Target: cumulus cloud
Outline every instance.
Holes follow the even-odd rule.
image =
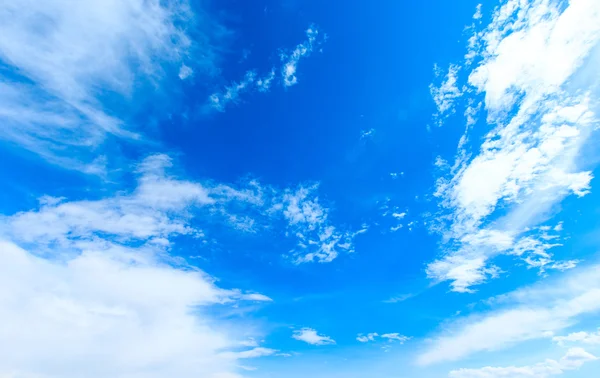
[[[172,162],[166,155],[153,155],[138,165],[138,187],[130,193],[124,192],[102,199],[70,201],[64,198],[42,197],[39,209],[0,218],[0,338],[11,341],[0,346],[0,375],[48,377],[125,377],[133,375],[140,377],[239,377],[237,360],[272,355],[274,350],[245,342],[249,334],[242,323],[226,322],[211,315],[211,306],[242,306],[245,301],[270,302],[270,298],[263,294],[236,289],[223,289],[216,286],[215,279],[168,253],[177,236],[202,237],[202,232],[190,226],[191,208],[217,207],[232,201],[258,202],[252,192],[214,184],[204,185],[171,177],[167,171]]]
[[[571,333],[565,336],[556,336],[551,339],[559,345],[563,346],[568,343],[578,343],[592,345],[600,345],[600,329],[596,332],[586,332],[584,331]]]
[[[318,346],[335,344],[335,341],[328,336],[323,335],[319,335],[316,330],[309,328],[302,328],[301,330],[297,330],[293,333],[292,337],[297,340],[313,345],[320,345]]]
[[[103,101],[109,94],[125,101],[134,95],[133,82],[156,82],[163,74],[163,65],[180,64],[192,46],[192,42],[181,25],[192,16],[185,0],[158,1],[132,0],[94,0],[83,3],[60,0],[39,1],[27,0],[18,3],[5,2],[0,3],[0,60],[5,66],[0,78],[0,116],[3,126],[0,132],[0,138],[11,141],[40,155],[54,163],[92,173],[99,173],[101,166],[91,164],[98,156],[97,148],[111,135],[131,140],[140,138],[115,113],[105,107]],[[211,64],[213,54],[208,46],[195,46],[202,49],[207,59],[203,64]],[[63,152],[68,148],[69,154]]]
[[[545,378],[557,375],[561,375],[567,371],[579,369],[584,363],[597,360],[597,357],[580,348],[572,348],[558,361],[550,359],[536,365],[517,367],[513,366],[507,367],[486,367],[478,369],[464,369],[454,370],[449,373],[449,377],[454,378],[498,378],[502,377],[521,378],[535,377],[538,378]]]
[[[29,376],[44,377],[104,377],[108,376],[123,377],[133,374],[142,377],[158,377],[171,376],[190,377],[203,376],[216,378],[225,373],[235,376],[235,358],[222,355],[222,351],[236,347],[235,335],[205,313],[208,306],[233,300],[228,292],[215,286],[212,279],[201,272],[173,267],[159,259],[160,250],[152,247],[129,248],[101,241],[79,245],[78,254],[72,257],[61,256],[61,248],[54,249],[52,256],[41,257],[8,241],[0,240],[1,279],[0,314],[0,336],[9,342],[1,345],[0,374],[21,377]]]
[[[565,6],[545,0],[526,2],[510,0],[496,9],[488,26],[474,35],[473,51],[479,62],[469,75],[469,86],[465,95],[472,99],[483,93],[488,123],[495,127],[485,137],[478,151],[471,153],[461,141],[454,165],[448,168],[448,174],[438,179],[436,194],[440,200],[442,215],[434,228],[442,231],[444,238],[444,254],[426,268],[428,276],[437,281],[450,281],[453,291],[472,292],[472,287],[500,275],[501,270],[489,262],[498,254],[508,254],[518,257],[528,265],[546,271],[550,269],[564,270],[576,266],[576,261],[555,261],[551,249],[559,244],[546,242],[542,232],[528,233],[556,204],[569,195],[580,197],[589,193],[592,173],[579,167],[582,148],[600,122],[592,107],[599,97],[591,90],[595,84],[592,80],[577,81],[578,75],[584,75],[590,68],[586,60],[600,40],[600,27],[596,21],[600,13],[600,3],[587,0],[572,2]]]
[[[432,339],[431,343],[418,359],[419,363],[425,365],[445,361],[453,361],[461,359],[478,352],[503,349],[524,341],[538,339],[550,339],[558,332],[576,324],[581,316],[595,313],[600,310],[600,266],[592,265],[584,269],[579,268],[554,281],[541,283],[530,287],[526,287],[487,301],[498,308],[488,312],[477,314],[459,319],[445,326],[438,336]],[[568,340],[559,338],[557,342]]]

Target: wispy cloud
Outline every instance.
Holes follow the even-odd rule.
[[[411,337],[405,336],[398,333],[388,333],[384,334],[372,333],[366,334],[359,334],[356,339],[358,341],[364,343],[377,341],[375,340],[379,339],[383,339],[390,343],[395,342],[402,344],[411,339]]]
[[[316,27],[315,25],[311,25],[306,31],[307,40],[297,45],[295,49],[290,53],[281,53],[281,59],[283,63],[281,70],[281,73],[284,86],[289,87],[298,83],[297,72],[297,67],[301,59],[310,56],[317,45],[321,43],[319,36],[320,31]]]
[[[531,266],[560,269],[574,266],[577,262],[555,262],[549,249],[557,245],[538,238],[544,233],[523,235],[526,231],[542,221],[550,209],[568,195],[585,196],[590,190],[591,172],[580,167],[582,147],[599,122],[592,108],[599,97],[593,90],[595,84],[588,80],[580,81],[577,75],[585,75],[589,68],[586,59],[600,40],[600,26],[595,20],[600,12],[600,5],[593,1],[572,2],[565,7],[543,0],[528,2],[509,0],[495,11],[491,22],[484,30],[475,33],[472,45],[478,64],[468,75],[469,86],[464,95],[475,100],[478,92],[485,95],[484,105],[488,123],[496,127],[485,136],[479,151],[472,154],[461,140],[455,162],[438,182],[436,194],[440,199],[443,214],[437,216],[437,227],[444,234],[444,255],[427,267],[428,276],[437,281],[450,281],[453,291],[470,292],[473,286],[500,275],[501,270],[489,262],[493,257],[502,254],[516,255]]]
[[[251,70],[246,73],[244,78],[238,82],[235,82],[219,91],[216,92],[209,96],[208,108],[223,112],[229,104],[235,104],[239,102],[242,94],[257,91],[263,93],[268,92],[276,79],[276,72],[281,72],[281,82],[284,87],[289,87],[297,84],[297,67],[300,60],[304,58],[309,57],[315,47],[323,43],[325,38],[319,38],[319,30],[313,25],[306,30],[307,40],[297,45],[295,49],[290,53],[282,52],[280,56],[282,62],[280,67],[274,67],[267,73],[263,75],[257,74],[256,70]]]
[[[524,377],[546,378],[552,376],[561,375],[567,371],[577,370],[587,362],[598,360],[598,358],[581,348],[572,348],[558,361],[550,359],[534,365],[517,367],[516,366],[502,367],[486,367],[478,369],[462,369],[450,371],[449,378],[490,378],[513,377],[517,378]]]
[[[372,128],[368,130],[362,130],[361,133],[360,139],[363,140],[369,139],[373,137],[375,133],[375,129]]]
[[[241,94],[251,89],[256,80],[256,73],[253,71],[248,71],[243,79],[239,82],[226,87],[223,92],[219,93],[213,93],[209,98],[209,102],[211,107],[219,111],[225,111],[225,106],[229,103],[237,103]]]
[[[224,224],[238,231],[258,233],[265,230],[263,224],[281,227],[286,237],[294,242],[295,248],[291,251],[281,251],[297,264],[312,262],[331,262],[341,253],[354,253],[353,239],[366,231],[366,226],[353,232],[347,230],[341,231],[330,220],[330,209],[319,202],[318,185],[302,186],[292,189],[279,189],[251,181],[239,187],[207,181],[201,182],[180,179],[171,175],[169,171],[173,163],[171,158],[161,153],[146,158],[137,168],[138,179],[137,186],[131,193],[92,201],[78,201],[66,202],[61,198],[43,197],[39,211],[18,213],[11,217],[0,219],[6,232],[25,243],[68,246],[70,238],[80,238],[94,230],[125,241],[139,240],[168,245],[169,236],[184,235],[199,238],[205,237],[205,231],[190,225],[193,218],[203,215],[208,222]],[[266,300],[256,294],[254,300]]]
[[[273,349],[261,347],[256,347],[251,349],[242,351],[234,352],[228,352],[221,355],[224,357],[238,359],[249,359],[275,355],[278,351]]]
[[[436,104],[438,112],[436,116],[438,123],[441,123],[443,118],[454,113],[455,112],[454,105],[456,99],[462,96],[462,91],[458,88],[457,81],[457,77],[460,67],[456,65],[450,65],[450,66],[446,75],[442,75],[441,69],[437,65],[433,68],[437,77],[442,77],[442,81],[440,85],[435,87],[434,83],[430,85],[430,92]]]
[[[97,148],[111,135],[129,139],[139,139],[138,135],[120,119],[119,113],[104,106],[106,96],[115,96],[121,101],[128,101],[135,93],[133,82],[156,82],[163,74],[163,67],[168,64],[180,64],[193,44],[181,26],[192,15],[185,1],[153,1],[136,0],[114,1],[95,0],[82,3],[59,0],[39,1],[29,0],[19,3],[3,2],[0,6],[0,60],[5,65],[0,74],[0,119],[3,125],[0,131],[0,138],[6,139],[39,154],[52,162],[70,168],[97,172],[100,167],[88,166],[100,155]],[[207,60],[197,65],[210,64],[213,54],[208,46],[194,46],[204,50]]]
[[[402,344],[411,339],[411,337],[405,336],[398,333],[386,333],[388,334],[383,334],[382,333],[381,338],[387,339],[390,342],[398,342]]]
[[[297,340],[313,345],[318,345],[318,346],[335,344],[335,341],[328,336],[323,335],[319,335],[316,330],[309,328],[302,328],[301,330],[297,330],[293,333],[292,337]]]
[[[445,326],[441,334],[433,339],[427,350],[419,356],[418,362],[425,365],[445,361],[455,361],[466,357],[474,353],[485,351],[493,351],[509,347],[524,341],[538,339],[551,339],[556,333],[576,324],[581,316],[595,313],[600,310],[600,266],[592,265],[584,269],[579,268],[554,281],[540,283],[531,287],[526,287],[488,301],[498,308],[486,313],[473,314],[472,316],[459,319]]]
[[[399,303],[407,300],[412,298],[416,296],[416,294],[408,293],[410,294],[404,294],[392,297],[388,299],[383,301],[383,303]]]

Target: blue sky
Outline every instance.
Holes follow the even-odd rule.
[[[30,1],[0,4],[0,334],[0,377],[247,378],[345,377],[504,378],[593,377],[600,361],[600,265],[598,261],[597,130],[600,125],[600,3],[594,0],[535,0],[402,2],[398,1],[329,3],[309,0],[238,1],[152,0]]]

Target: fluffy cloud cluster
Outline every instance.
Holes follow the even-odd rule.
[[[289,237],[304,247],[292,255],[295,262],[332,261],[340,250],[352,251],[351,235],[338,232],[328,219],[329,209],[319,203],[315,186],[279,191],[250,180],[240,188],[208,181],[200,182],[181,179],[169,174],[173,162],[167,155],[152,155],[136,166],[137,186],[131,191],[118,192],[113,196],[91,200],[68,201],[64,198],[42,197],[38,209],[0,218],[0,260],[2,268],[0,298],[0,337],[11,342],[3,344],[0,373],[14,376],[75,377],[83,375],[124,377],[133,374],[142,377],[180,376],[237,377],[237,360],[272,355],[278,351],[242,342],[248,331],[208,315],[210,306],[219,305],[241,307],[247,302],[270,302],[270,298],[263,294],[237,289],[217,288],[214,279],[182,260],[172,257],[169,252],[178,237],[204,238],[206,232],[196,226],[205,222],[220,222],[238,232],[261,232],[255,223],[282,224]],[[294,333],[294,338],[317,346],[335,342],[308,328]]]
[[[461,140],[455,162],[438,181],[436,195],[440,200],[443,215],[437,227],[444,235],[444,255],[427,266],[427,276],[437,281],[450,281],[453,291],[466,292],[473,291],[472,287],[499,275],[500,269],[489,262],[500,253],[517,256],[531,267],[562,270],[575,266],[577,261],[555,261],[550,249],[559,245],[556,240],[549,243],[542,233],[528,233],[554,205],[569,195],[584,196],[590,191],[591,172],[580,168],[582,148],[600,122],[592,109],[599,96],[594,90],[597,80],[588,80],[593,63],[588,59],[600,41],[600,3],[589,0],[574,1],[567,4],[546,0],[523,1],[509,0],[495,10],[490,24],[471,38],[469,56],[475,64],[471,70],[470,61],[465,62],[469,85],[464,95],[468,104],[476,103],[479,95],[483,94],[488,123],[494,127],[485,137],[478,151],[470,152],[467,146],[469,128]]]
[[[107,377],[124,377],[133,375],[141,377],[238,377],[236,360],[271,355],[273,350],[256,346],[251,349],[242,348],[242,340],[248,333],[208,314],[212,305],[242,305],[245,301],[258,302],[271,301],[266,295],[217,287],[211,277],[184,262],[173,258],[168,253],[174,237],[184,235],[201,238],[201,232],[190,226],[191,209],[209,207],[233,201],[257,202],[257,196],[250,190],[238,190],[222,185],[204,185],[171,177],[165,172],[171,163],[164,154],[147,158],[138,168],[139,180],[137,188],[131,194],[121,193],[113,197],[89,201],[73,201],[44,197],[39,210],[24,212],[2,218],[2,233],[0,237],[0,338],[11,341],[1,345],[0,374],[15,377]]]
[[[323,335],[319,335],[316,330],[309,328],[302,328],[302,329],[294,331],[292,337],[297,340],[313,345],[319,345],[317,346],[334,344],[337,342],[328,336]]]

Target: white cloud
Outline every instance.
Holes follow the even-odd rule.
[[[445,361],[454,361],[478,352],[499,350],[529,340],[550,338],[558,332],[576,324],[581,316],[597,313],[600,309],[600,265],[592,265],[584,269],[577,269],[555,281],[545,282],[495,298],[488,302],[500,308],[481,314],[477,314],[459,319],[453,323],[446,325],[440,335],[432,339],[431,343],[418,359],[419,363],[425,365]]]
[[[243,359],[248,359],[269,356],[276,354],[277,350],[261,347],[255,347],[255,348],[243,351],[235,352],[229,352],[222,355],[230,358]]]
[[[577,261],[555,261],[549,249],[558,245],[544,242],[543,233],[523,235],[527,230],[541,221],[555,205],[568,195],[585,196],[590,190],[591,172],[579,168],[582,147],[599,122],[592,109],[598,95],[590,91],[594,84],[591,80],[577,81],[577,76],[589,70],[585,59],[600,41],[600,24],[596,21],[600,15],[600,3],[589,0],[573,1],[563,8],[559,3],[542,0],[527,2],[509,0],[495,10],[492,21],[484,30],[475,34],[480,62],[470,73],[468,95],[474,98],[480,92],[485,94],[485,109],[488,113],[488,123],[496,127],[486,135],[477,154],[470,153],[461,141],[454,166],[450,168],[450,175],[438,180],[436,195],[440,197],[443,212],[448,212],[447,216],[436,217],[439,221],[435,228],[444,232],[445,254],[427,267],[428,276],[437,281],[450,281],[453,291],[472,292],[471,287],[498,276],[501,271],[489,261],[499,254],[514,254],[532,267],[563,270],[575,266]],[[482,234],[486,240],[474,243]],[[505,235],[501,240],[493,235]]]
[[[25,212],[2,218],[3,230],[0,236],[0,265],[5,268],[0,279],[4,292],[0,293],[0,319],[7,327],[0,327],[0,336],[12,342],[1,351],[0,374],[43,377],[78,377],[93,366],[93,376],[123,376],[155,377],[174,376],[239,377],[237,360],[273,355],[278,351],[244,340],[248,334],[242,323],[225,323],[208,315],[207,307],[215,304],[241,306],[240,301],[267,302],[272,300],[263,294],[221,289],[215,286],[214,279],[168,255],[173,236],[184,234],[201,237],[201,232],[189,227],[190,208],[216,207],[232,201],[243,201],[248,205],[265,205],[253,182],[249,189],[239,190],[223,185],[203,185],[170,177],[166,171],[172,163],[166,155],[154,155],[138,165],[139,185],[131,194],[121,193],[113,197],[92,201],[68,202],[65,198],[42,197],[39,211]],[[240,346],[252,347],[247,350],[239,350]],[[24,250],[17,243],[29,248]]]
[[[193,75],[193,70],[191,67],[187,66],[184,64],[182,64],[180,68],[179,73],[178,75],[181,80],[184,80],[188,78]]]
[[[219,222],[244,232],[259,232],[262,223],[279,225],[280,220],[288,238],[295,241],[296,246],[289,254],[295,264],[317,261],[324,263],[333,261],[340,253],[354,253],[353,239],[367,230],[366,226],[355,232],[338,230],[329,219],[330,209],[320,203],[316,185],[280,190],[251,181],[242,188],[208,182],[203,183],[179,179],[168,174],[168,170],[173,164],[168,156],[160,154],[147,157],[138,167],[138,186],[130,193],[124,192],[117,196],[90,201],[78,201],[66,202],[62,199],[47,197],[41,198],[39,211],[18,213],[11,217],[0,218],[0,225],[5,226],[0,234],[9,233],[21,242],[30,244],[69,247],[72,238],[82,238],[94,231],[125,241],[145,241],[169,246],[169,237],[175,235],[186,235],[199,238],[204,237],[204,231],[189,225],[192,218],[205,217],[204,221]],[[259,301],[268,301],[271,299],[258,294],[246,294],[245,299]]]
[[[297,340],[305,342],[312,345],[328,345],[335,344],[335,341],[329,337],[324,335],[319,335],[316,330],[309,328],[302,328],[301,330],[297,330],[293,333],[292,337]]]
[[[255,91],[263,93],[268,92],[272,86],[276,73],[277,68],[273,68],[271,71],[263,76],[259,76],[254,70],[248,71],[243,79],[238,82],[235,82],[221,90],[210,95],[208,101],[208,108],[223,112],[230,103],[235,104],[240,101],[240,96],[244,93]],[[282,53],[280,57],[282,61],[281,72],[284,86],[288,87],[297,84],[297,66],[300,59],[307,57],[312,53],[314,47],[323,42],[319,38],[319,32],[313,25],[306,30],[307,40],[298,45],[290,54]]]
[[[250,301],[263,302],[269,302],[273,301],[271,298],[263,294],[257,293],[251,293],[249,294],[243,294],[241,297],[242,299]]]
[[[153,82],[163,75],[162,65],[180,62],[193,43],[179,25],[192,15],[185,1],[105,0],[94,0],[83,3],[63,0],[44,1],[26,0],[18,3],[4,1],[0,5],[0,59],[12,72],[11,76],[3,75],[0,79],[0,119],[3,125],[0,136],[39,154],[52,162],[70,168],[97,172],[98,166],[88,166],[98,155],[94,147],[100,146],[109,134],[132,140],[138,138],[115,114],[104,108],[101,97],[111,94],[119,97],[121,101],[126,101],[134,94],[133,83],[143,80]],[[209,65],[212,53],[208,46],[196,46],[204,51]],[[64,153],[65,148],[69,148],[69,154]]]
[[[295,49],[290,54],[284,53],[281,54],[281,59],[283,63],[281,70],[284,87],[290,87],[298,83],[297,72],[297,67],[300,60],[306,57],[310,56],[317,44],[321,43],[318,41],[319,31],[313,24],[306,31],[307,40],[297,45]]]
[[[390,227],[390,230],[391,232],[395,232],[403,228],[405,226],[402,224],[398,224],[398,225]]]
[[[167,238],[174,234],[200,235],[200,230],[191,229],[186,222],[189,217],[187,210],[190,206],[201,206],[213,205],[222,200],[213,194],[213,189],[190,181],[178,180],[168,176],[165,171],[172,163],[166,155],[155,155],[146,159],[139,167],[139,175],[138,185],[134,192],[129,195],[121,195],[93,201],[82,201],[64,202],[59,199],[48,200],[45,196],[39,211],[18,213],[7,219],[7,231],[15,238],[26,243],[67,245],[69,239],[85,237],[94,232],[98,232],[125,239],[158,240]]]
[[[360,139],[362,140],[370,138],[372,138],[375,132],[375,129],[372,128],[368,130],[363,130],[361,131],[361,135]]]
[[[507,367],[486,367],[478,369],[464,369],[454,370],[450,372],[449,377],[454,378],[502,378],[506,377],[515,378],[545,378],[556,375],[561,375],[566,371],[579,369],[584,363],[597,360],[597,358],[591,354],[580,348],[572,348],[558,361],[549,359],[541,363],[535,365],[518,367],[513,366]]]
[[[474,15],[473,14],[473,19],[478,20],[480,20],[481,19],[483,15],[482,14],[482,4],[478,4],[476,7],[476,11]]]
[[[253,71],[248,71],[243,79],[239,82],[231,85],[224,88],[223,92],[213,93],[209,98],[209,103],[211,107],[219,111],[224,111],[228,103],[237,103],[239,100],[240,94],[251,89],[256,80],[256,73]]]
[[[256,84],[257,88],[259,92],[267,92],[270,88],[274,79],[275,75],[275,71],[276,70],[272,69],[269,74],[261,78],[257,79]]]
[[[406,212],[401,212],[403,213],[392,213],[392,216],[397,219],[402,219],[406,216]]]
[[[246,340],[240,341],[239,344],[240,346],[249,347],[258,347],[259,345],[259,343],[253,338],[249,338]]]
[[[408,210],[400,210],[400,206],[390,206],[390,199],[388,198],[385,202],[383,206],[380,207],[380,210],[383,210],[382,216],[384,217],[391,216],[394,220],[396,224],[390,226],[389,228],[390,232],[395,232],[405,227],[403,223],[398,223],[403,220],[406,216],[408,214]],[[412,227],[416,222],[412,221],[408,223],[408,228],[411,232]]]
[[[210,305],[243,306],[243,301],[266,302],[271,300],[263,294],[216,287],[214,278],[168,254],[175,236],[188,235],[201,238],[201,232],[189,226],[190,208],[214,207],[229,201],[257,202],[252,190],[239,191],[222,185],[207,186],[170,177],[166,171],[172,162],[164,154],[148,157],[138,166],[139,182],[133,193],[120,192],[113,197],[94,200],[69,202],[63,198],[42,197],[38,211],[22,212],[1,219],[0,250],[0,338],[11,341],[0,346],[0,375],[48,377],[129,377],[239,377],[237,360],[275,354],[274,350],[247,343],[248,329],[242,320],[223,320],[210,315]],[[239,350],[241,345],[252,346],[250,350]]]
[[[0,338],[11,341],[0,346],[0,375],[48,377],[124,377],[133,374],[140,377],[161,377],[168,376],[191,377],[203,376],[216,378],[221,374],[235,374],[235,359],[222,356],[220,351],[235,347],[235,335],[206,315],[207,306],[228,301],[228,292],[217,288],[209,277],[200,272],[176,268],[159,261],[157,252],[150,248],[131,249],[109,244],[96,243],[80,249],[80,254],[72,258],[60,257],[60,249],[56,249],[51,259],[39,257],[7,241],[0,241],[0,283]]]
[[[430,85],[430,92],[436,104],[438,112],[438,116],[441,117],[455,113],[454,112],[454,104],[457,99],[462,96],[462,92],[457,85],[457,78],[460,67],[451,64],[440,86]],[[436,65],[435,70],[438,77],[440,74],[439,69]]]
[[[397,303],[405,301],[411,298],[415,297],[415,294],[410,293],[408,294],[404,294],[397,296],[395,296],[383,301],[383,303]]]
[[[582,331],[569,334],[566,336],[556,336],[552,338],[553,341],[562,346],[568,343],[579,343],[593,345],[600,345],[600,330],[595,333],[590,333]]]
[[[358,341],[363,343],[372,342],[376,341],[377,338],[385,339],[389,342],[399,342],[401,345],[412,338],[405,336],[398,333],[388,333],[380,335],[377,333],[369,333],[365,335],[363,334],[359,334],[356,339]]]
[[[288,224],[288,235],[294,237],[297,241],[297,246],[291,252],[296,264],[305,263],[314,261],[324,263],[331,262],[341,253],[354,253],[353,238],[367,231],[367,227],[353,233],[348,231],[341,231],[331,224],[329,217],[330,209],[321,204],[316,194],[317,186],[312,186],[301,186],[295,190],[286,190],[280,198],[276,198],[270,212],[281,213]]]
[[[469,78],[470,83],[485,93],[486,106],[492,113],[504,110],[517,102],[517,92],[526,93],[529,98],[524,101],[525,105],[534,105],[543,96],[561,91],[561,86],[580,68],[593,47],[598,43],[599,26],[597,22],[598,16],[598,3],[593,0],[571,1],[565,9],[561,9],[561,4],[547,0],[537,0],[525,3],[517,0],[513,0],[505,3],[495,14],[492,22],[481,38],[485,41],[486,50],[483,54],[484,62],[476,68]],[[513,25],[509,30],[501,30],[509,21]],[[517,17],[513,21],[510,17]]]
[[[398,333],[387,333],[389,334],[385,334],[381,335],[381,338],[384,338],[391,342],[398,342],[402,344],[411,339],[411,337],[405,336]]]
[[[356,339],[358,341],[364,343],[371,341],[375,341],[375,338],[379,336],[377,333],[370,333],[366,335],[360,334],[359,334]]]

